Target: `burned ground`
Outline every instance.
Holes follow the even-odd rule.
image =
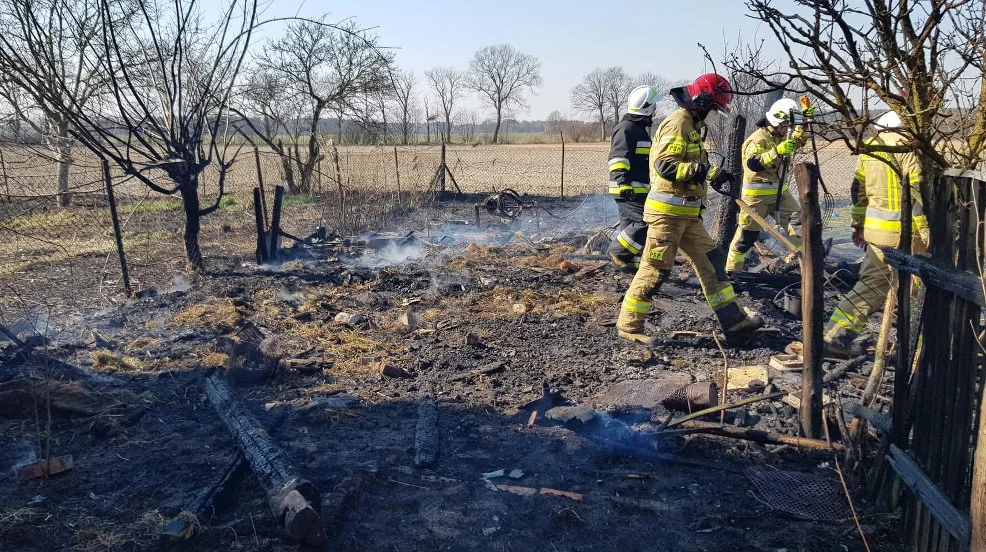
[[[48,417],[42,403],[16,418],[0,419],[0,457],[6,477],[0,479],[0,550],[291,550],[257,480],[244,468],[188,540],[173,541],[159,536],[165,525],[237,455],[237,447],[205,397],[202,379],[228,362],[215,341],[249,324],[263,329],[278,357],[299,363],[282,367],[267,381],[235,390],[299,472],[322,490],[322,514],[333,550],[863,550],[853,523],[799,520],[771,508],[743,470],[767,465],[836,482],[832,453],[690,435],[660,441],[659,446],[618,444],[569,424],[547,420],[537,401],[547,392],[556,401],[598,406],[623,427],[644,432],[669,412],[608,404],[604,393],[623,381],[670,378],[714,381],[725,360],[714,339],[663,345],[653,351],[617,340],[612,324],[630,277],[580,250],[592,233],[590,222],[570,219],[554,231],[547,216],[538,242],[513,233],[534,221],[465,232],[455,219],[471,219],[471,206],[463,206],[418,240],[398,239],[384,249],[368,249],[366,240],[337,240],[303,252],[281,266],[260,268],[237,261],[182,286],[87,315],[42,355],[26,360],[10,345],[3,352],[2,382],[22,376],[76,379],[113,396],[125,406],[86,417]],[[724,345],[729,367],[763,364],[800,335],[800,324],[773,303],[779,289],[739,284],[745,304],[762,312],[771,328],[744,345]],[[648,331],[657,336],[684,330],[711,336],[716,323],[684,264],[656,299]],[[749,406],[745,423],[729,412],[724,421],[791,435],[797,432],[797,414],[787,403],[767,401]],[[438,459],[430,466],[416,467],[414,457],[420,403],[437,404]],[[40,456],[74,456],[72,470],[46,479],[17,480],[10,469]],[[888,519],[872,512],[856,492],[861,519],[873,549],[897,550]],[[866,364],[829,384],[834,397],[856,397]],[[730,401],[760,393],[730,390]],[[842,497],[817,496],[840,510]],[[561,213],[578,202],[552,204]]]

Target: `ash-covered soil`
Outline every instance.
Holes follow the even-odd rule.
[[[780,288],[738,283],[745,305],[761,312],[770,327],[745,344],[716,344],[714,318],[684,264],[655,300],[648,332],[669,338],[674,331],[698,332],[652,350],[618,340],[612,325],[630,278],[582,248],[599,227],[586,208],[561,221],[542,213],[535,223],[529,209],[512,224],[462,225],[473,217],[471,205],[462,205],[408,239],[408,226],[395,225],[396,235],[331,240],[316,247],[290,252],[294,259],[278,266],[229,265],[178,287],[89,314],[49,345],[46,354],[69,364],[24,357],[9,343],[1,352],[0,383],[24,376],[81,381],[118,399],[125,407],[87,417],[48,415],[43,401],[0,422],[0,550],[296,550],[269,509],[263,489],[248,469],[241,470],[186,541],[161,537],[161,530],[237,455],[237,446],[204,395],[203,378],[229,363],[215,341],[250,324],[270,336],[264,346],[285,361],[267,381],[235,388],[237,396],[283,450],[296,471],[323,492],[322,515],[332,550],[795,551],[864,550],[853,522],[801,520],[774,509],[745,474],[746,468],[770,466],[838,482],[833,453],[691,434],[655,441],[648,433],[669,411],[614,404],[603,395],[616,384],[651,379],[715,381],[726,360],[730,368],[765,364],[800,335],[800,323],[773,304]],[[779,400],[756,403],[725,415],[726,424],[796,435],[797,413]],[[565,402],[596,407],[603,417],[643,435],[629,443],[576,423],[549,420],[544,408]],[[853,487],[862,525],[873,550],[900,550],[891,521],[874,511]],[[428,466],[415,466],[415,443],[421,402],[437,405],[437,459]],[[44,456],[73,456],[72,470],[46,479],[18,480],[12,468]],[[856,398],[870,366],[868,362],[830,381],[828,393],[839,401]],[[756,388],[729,391],[729,402],[763,393]],[[579,201],[550,203],[555,215],[571,211]],[[841,495],[812,498],[845,509]],[[776,378],[774,388],[795,390],[790,379]]]

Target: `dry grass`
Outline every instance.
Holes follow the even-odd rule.
[[[292,320],[287,321],[295,323],[286,329],[285,335],[289,340],[292,336],[303,342],[302,349],[313,347],[321,348],[329,356],[336,360],[330,372],[350,375],[371,373],[375,367],[361,364],[360,358],[380,353],[384,348],[380,342],[366,337],[362,332],[353,330],[341,331],[330,325],[318,323],[297,323]]]
[[[204,366],[212,368],[217,368],[225,366],[229,359],[228,355],[215,352],[217,353],[211,353],[207,355],[202,359],[201,364]]]
[[[161,339],[148,337],[140,337],[134,340],[126,346],[126,351],[131,353],[140,350],[145,349],[157,343],[161,342]]]
[[[146,366],[140,361],[133,357],[123,355],[119,355],[104,349],[100,349],[90,353],[90,357],[92,364],[92,368],[97,371],[120,373],[142,373],[147,371]]]
[[[228,299],[212,299],[204,303],[193,305],[175,315],[172,321],[169,325],[173,327],[188,326],[204,326],[219,332],[231,331],[243,322],[243,313]]]
[[[0,535],[15,527],[44,519],[47,515],[38,509],[26,507],[0,510]]]

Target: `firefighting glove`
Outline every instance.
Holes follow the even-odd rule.
[[[803,109],[802,113],[805,118],[809,118],[809,119],[814,117],[816,113],[816,109],[815,106],[810,106],[810,107]]]
[[[718,167],[713,167],[709,170],[708,177],[709,186],[718,193],[735,198],[740,198],[739,187],[733,185],[736,179],[732,174]]]
[[[796,149],[796,143],[794,139],[789,139],[781,142],[775,146],[776,152],[780,155],[788,155],[793,153]]]
[[[625,189],[620,191],[620,197],[626,200],[631,201],[635,200],[637,194],[634,190],[630,189]]]
[[[805,130],[802,125],[798,125],[793,128],[791,135],[791,139],[795,140],[795,141],[799,140],[803,137]]]

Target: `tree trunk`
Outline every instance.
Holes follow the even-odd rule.
[[[499,133],[501,127],[502,115],[502,108],[498,106],[496,110],[496,122],[492,140],[493,145],[498,143]]]
[[[201,217],[200,200],[198,194],[198,175],[187,176],[187,182],[183,183],[179,189],[185,215],[185,228],[184,241],[188,271],[194,273],[202,272],[206,269],[199,244],[199,237],[201,226],[200,221]]]
[[[281,163],[285,181],[289,190],[292,194],[297,193],[298,189],[295,181],[294,174],[290,152],[286,153],[282,141],[278,140],[276,151],[279,157]],[[297,143],[294,144],[295,148],[297,149]],[[289,151],[291,147],[289,144]]]
[[[606,141],[605,122],[606,124],[604,113],[602,108],[600,108],[599,112],[600,118],[599,117],[600,128],[600,141]]]
[[[66,207],[70,205],[71,201],[71,194],[68,192],[69,188],[69,172],[72,161],[71,154],[71,142],[68,133],[68,121],[62,120],[56,124],[56,147],[58,158],[56,163],[58,178],[57,187],[58,191],[57,202],[60,207]]]

